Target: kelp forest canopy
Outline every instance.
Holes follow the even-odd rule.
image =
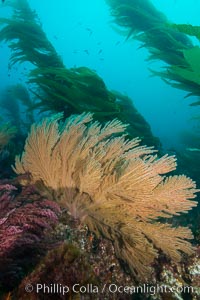
[[[7,42],[12,52],[10,62],[11,66],[17,63],[29,62],[35,67],[28,73],[28,85],[31,92],[35,97],[31,104],[29,103],[29,111],[36,109],[55,112],[64,111],[66,117],[73,113],[81,113],[84,111],[90,111],[94,113],[94,117],[99,120],[104,122],[116,117],[122,121],[130,124],[128,131],[131,137],[138,136],[142,137],[145,144],[158,146],[159,142],[152,134],[149,126],[142,116],[138,113],[133,104],[132,100],[118,92],[109,91],[106,86],[102,78],[94,71],[85,66],[74,68],[67,68],[46,35],[37,16],[36,12],[31,10],[27,0],[19,0],[5,3],[13,8],[13,15],[9,18],[0,18],[1,29],[0,34],[0,40]],[[157,10],[155,6],[148,0],[106,0],[111,9],[111,13],[117,26],[124,28],[127,39],[138,39],[142,44],[142,46],[148,48],[150,53],[149,60],[160,60],[166,63],[165,67],[161,71],[157,70],[151,70],[153,74],[161,76],[165,81],[175,87],[188,91],[190,95],[200,96],[200,65],[199,61],[200,53],[200,47],[193,44],[189,36],[195,36],[198,40],[200,37],[200,27],[187,24],[174,24],[170,22],[164,14]],[[192,103],[191,105],[200,105],[199,100]]]
[[[65,118],[73,113],[92,112],[95,119],[104,122],[116,118],[129,125],[128,131],[129,137],[140,136],[143,144],[153,145],[160,149],[160,142],[152,133],[149,125],[134,106],[133,100],[119,92],[109,90],[104,81],[95,71],[85,66],[69,68],[65,66],[61,57],[46,36],[36,12],[31,9],[27,0],[21,0],[4,3],[14,9],[10,18],[0,18],[0,41],[6,42],[11,50],[10,66],[27,62],[31,63],[32,67],[27,74],[27,84],[31,97],[25,92],[21,96],[17,93],[17,97],[27,108],[27,114],[32,125],[34,111],[47,112],[64,112]],[[200,96],[200,70],[199,65],[200,47],[193,44],[190,36],[200,37],[200,30],[198,26],[171,23],[164,14],[157,10],[150,0],[106,0],[111,9],[111,13],[117,26],[124,29],[127,43],[131,39],[136,39],[140,41],[142,46],[148,48],[150,55],[148,59],[163,61],[166,65],[160,70],[150,70],[153,74],[161,76],[165,81],[174,87],[188,91],[190,95]],[[19,86],[11,88],[13,92],[19,91]],[[191,105],[199,105],[200,101],[195,100]],[[18,122],[13,122],[19,124],[19,114],[15,113]],[[21,125],[16,129],[21,130]]]
[[[128,131],[131,137],[140,136],[145,144],[159,146],[159,141],[152,134],[149,126],[145,120],[138,112],[134,106],[132,100],[116,91],[109,91],[106,86],[102,78],[94,71],[85,66],[73,68],[67,68],[46,35],[37,16],[36,12],[31,10],[27,0],[21,0],[17,1],[9,1],[7,5],[10,5],[13,9],[13,15],[9,18],[0,18],[1,29],[0,34],[0,40],[7,42],[12,52],[10,62],[11,66],[17,63],[29,62],[35,67],[28,73],[28,86],[34,99],[28,108],[29,112],[35,110],[57,112],[64,111],[65,117],[73,113],[81,113],[85,111],[93,112],[96,119],[105,122],[115,117],[126,123],[130,124]],[[194,45],[188,36],[194,36],[199,39],[200,35],[200,30],[198,26],[171,23],[163,13],[159,12],[153,4],[148,0],[105,0],[111,6],[111,13],[117,26],[124,28],[127,39],[138,39],[150,52],[149,60],[160,60],[166,63],[165,67],[161,71],[157,70],[151,70],[153,74],[161,76],[165,81],[175,87],[188,91],[190,95],[200,96],[200,70],[199,66],[200,48]],[[199,100],[192,103],[191,105],[196,105],[200,104]]]
[[[152,69],[153,74],[161,76],[165,81],[175,87],[189,92],[188,96],[192,95],[196,96],[200,96],[200,47],[193,44],[191,40],[188,36],[193,36],[200,40],[200,27],[187,24],[175,24],[169,21],[165,15],[156,9],[150,0],[105,0],[110,5],[111,11],[114,21],[120,28],[124,28],[127,39],[138,39],[142,44],[142,46],[147,48],[150,53],[149,60],[160,60],[166,63],[163,71],[153,71]],[[200,105],[199,100],[189,105]]]
[[[126,123],[130,124],[128,132],[131,137],[140,136],[145,144],[159,146],[159,141],[152,134],[149,126],[145,120],[134,107],[132,100],[118,92],[109,91],[106,86],[102,78],[100,78],[96,72],[84,66],[76,68],[67,68],[42,29],[40,22],[35,12],[33,12],[29,6],[28,1],[24,0],[19,0],[8,3],[13,9],[13,14],[11,18],[0,18],[1,27],[0,36],[0,40],[7,42],[12,52],[11,59],[11,66],[17,63],[30,62],[35,67],[29,72],[28,81],[29,89],[34,96],[34,102],[29,106],[29,110],[39,109],[41,111],[64,112],[65,116],[69,116],[73,113],[92,112],[97,120],[104,122],[113,118],[117,118]]]

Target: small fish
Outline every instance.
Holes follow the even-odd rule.
[[[90,28],[86,28],[86,29],[89,33],[90,37],[91,36],[93,32]]]
[[[187,151],[194,152],[200,152],[200,149],[198,148],[186,148]]]
[[[89,51],[86,49],[83,51],[88,55],[89,55]]]
[[[101,48],[98,52],[98,54],[101,54],[103,50]]]

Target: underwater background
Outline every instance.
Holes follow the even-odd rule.
[[[117,90],[128,95],[133,101],[137,109],[145,118],[151,127],[153,134],[159,138],[164,148],[170,149],[174,148],[176,149],[188,147],[187,140],[188,135],[198,132],[199,122],[192,119],[198,114],[199,107],[190,107],[189,105],[193,100],[189,98],[184,99],[187,93],[170,87],[166,84],[158,77],[153,77],[149,69],[150,68],[157,70],[165,64],[161,61],[145,61],[148,57],[148,50],[144,48],[140,48],[141,43],[135,40],[126,40],[125,36],[113,30],[112,17],[109,12],[109,6],[103,1],[81,1],[66,2],[60,0],[58,4],[44,0],[41,4],[39,1],[29,1],[31,8],[37,12],[44,30],[48,38],[54,46],[68,68],[73,67],[86,66],[97,72],[103,79],[109,89],[113,90]],[[163,12],[171,22],[191,24],[198,25],[199,19],[198,13],[200,4],[198,0],[188,1],[171,0],[167,1],[152,1],[158,10]],[[0,84],[2,90],[6,84],[14,84],[26,80],[25,72],[18,67],[10,72],[9,77],[6,76],[9,57],[10,53],[6,46],[2,46],[2,57],[1,76],[2,80]],[[8,15],[9,9],[3,8],[1,14],[3,18]]]
[[[0,104],[1,108],[0,123],[0,227],[0,299],[187,299],[200,299],[200,207],[198,202],[200,183],[200,146],[199,142],[200,130],[200,31],[199,22],[200,0],[124,0],[73,0],[44,1],[8,0],[0,4],[0,43],[1,62],[0,75]],[[108,289],[102,296],[99,292],[103,285],[136,286],[144,284],[174,287],[173,292],[151,291],[113,293]],[[69,286],[70,291],[63,295],[60,291],[36,293],[37,282],[43,282],[48,286],[52,283]],[[87,289],[85,293],[72,291],[74,284],[80,284]],[[128,144],[127,139],[138,138],[142,140]],[[186,285],[193,288],[187,293],[182,290]],[[31,283],[34,290],[27,291],[26,286]],[[120,138],[124,131],[128,132],[127,137]],[[71,153],[82,147],[76,156]],[[153,151],[151,147],[157,148],[157,158]],[[118,187],[108,188],[118,181]],[[101,134],[105,129],[105,138],[101,138]],[[125,129],[123,123],[131,125]],[[103,194],[104,187],[108,194]],[[95,135],[98,141],[92,139]]]

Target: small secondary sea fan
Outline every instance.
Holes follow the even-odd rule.
[[[63,114],[57,114],[45,119],[39,124],[33,125],[26,141],[25,149],[21,158],[17,156],[14,169],[17,174],[29,173],[33,184],[37,185],[40,190],[62,205],[74,219],[85,223],[91,231],[112,240],[117,256],[124,260],[129,266],[134,275],[145,280],[150,272],[150,265],[158,255],[160,249],[175,262],[181,261],[181,251],[191,255],[193,251],[192,245],[185,239],[191,239],[192,235],[190,229],[183,227],[174,228],[168,224],[163,224],[157,221],[157,217],[169,218],[182,212],[186,212],[197,204],[190,199],[195,198],[195,183],[184,175],[166,177],[162,175],[176,169],[176,160],[174,156],[169,157],[166,155],[159,159],[153,154],[155,150],[145,146],[138,146],[140,139],[126,140],[124,135],[118,134],[125,131],[126,126],[116,119],[102,126],[97,122],[92,122],[92,114],[83,114],[71,117],[64,123],[58,123]]]
[[[9,123],[5,123],[5,124],[0,126],[0,154],[1,152],[5,146],[9,143],[10,139],[14,136],[16,132],[16,128],[15,127],[10,125]]]

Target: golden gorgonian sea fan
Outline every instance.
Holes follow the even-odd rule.
[[[163,224],[158,221],[159,217],[168,218],[181,212],[186,212],[196,205],[196,202],[189,200],[195,198],[195,183],[184,175],[166,177],[162,175],[176,169],[176,160],[174,156],[170,157],[166,155],[158,159],[151,147],[139,146],[139,139],[127,140],[124,134],[120,136],[119,133],[124,132],[127,126],[116,120],[106,123],[103,127],[97,122],[92,122],[92,113],[69,117],[64,123],[58,121],[62,118],[62,114],[57,114],[45,119],[39,124],[33,125],[26,141],[25,148],[21,158],[17,155],[14,169],[17,174],[30,173],[31,181],[43,192],[66,208],[71,216],[87,225],[90,230],[111,240],[114,246],[116,255],[127,263],[134,275],[145,280],[150,272],[150,265],[158,255],[159,250],[163,252],[176,262],[180,261],[182,252],[190,254],[194,251],[187,239],[193,238],[191,232],[188,228],[182,227],[175,228],[168,224]]]

